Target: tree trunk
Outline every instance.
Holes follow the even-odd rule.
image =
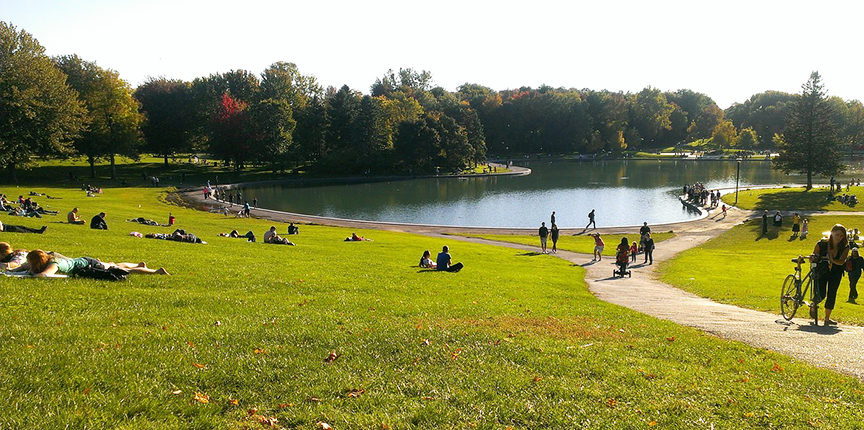
[[[116,171],[115,158],[115,154],[111,153],[113,154],[110,154],[111,174],[111,178],[112,180],[116,180]]]
[[[808,168],[807,175],[807,184],[805,190],[808,191],[812,189],[812,170],[809,170]]]
[[[164,167],[167,169],[169,166],[168,160],[168,156],[166,153],[164,156]]]
[[[91,180],[96,178],[95,165],[95,160],[93,156],[88,156],[88,160],[90,167]]]
[[[18,180],[17,179],[17,174],[16,167],[14,162],[10,162],[10,163],[7,167],[8,172],[8,176],[11,180],[12,182],[17,184]]]

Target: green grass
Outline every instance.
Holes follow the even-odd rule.
[[[41,201],[64,213],[77,205],[85,219],[104,209],[111,230],[100,231],[59,223],[60,218],[16,219],[12,223],[48,227],[45,235],[0,233],[0,239],[21,248],[54,250],[70,256],[86,255],[114,261],[147,261],[151,267],[165,266],[173,276],[134,275],[127,281],[114,283],[77,279],[0,279],[0,396],[3,400],[0,428],[189,429],[265,428],[261,419],[277,418],[280,428],[313,429],[320,420],[338,429],[373,428],[406,429],[485,429],[698,427],[735,428],[853,428],[863,420],[864,386],[856,379],[808,366],[785,356],[721,339],[596,300],[585,287],[583,269],[557,259],[496,247],[384,231],[357,231],[374,242],[343,243],[350,229],[303,225],[295,248],[216,237],[233,228],[263,233],[272,221],[237,219],[171,206],[159,190],[117,188],[90,199],[77,190],[27,186],[0,190],[14,196],[34,188],[63,199]],[[123,222],[138,215],[164,222],[171,211],[181,226],[210,242],[200,245],[129,237],[127,233],[171,230]],[[455,259],[467,265],[458,275],[421,270],[415,266],[423,249],[437,250],[450,244]],[[197,392],[210,396],[208,405],[192,400]],[[332,363],[324,362],[332,350],[340,356]],[[348,396],[351,389],[364,390],[359,397]]]
[[[810,235],[806,240],[792,239],[791,226],[788,222],[779,230],[769,226],[769,236],[761,237],[761,220],[754,220],[738,226],[701,246],[683,252],[671,261],[661,263],[660,269],[664,281],[693,293],[721,302],[778,314],[780,313],[779,302],[781,284],[787,275],[793,273],[794,265],[790,260],[800,255],[809,255],[824,232],[828,232],[835,223],[840,223],[850,229],[855,228],[864,229],[864,216],[817,216],[810,219]],[[834,312],[831,317],[848,324],[864,325],[864,306],[845,302],[849,292],[848,278],[844,277],[839,289]],[[809,269],[805,265],[804,274]]]
[[[831,202],[827,200],[829,193],[827,188],[815,188],[807,191],[803,188],[781,188],[745,190],[739,191],[738,206],[743,209],[758,210],[808,211],[813,210],[840,211],[855,212],[864,210],[864,205],[849,206],[836,201]],[[864,188],[856,186],[851,188],[847,194],[855,194],[860,202],[864,202]],[[731,205],[735,200],[734,192],[721,196],[724,202]]]
[[[557,248],[561,250],[580,253],[593,254],[594,250],[595,242],[593,237],[586,235],[565,235],[561,234],[557,243]],[[535,235],[480,234],[473,234],[467,236],[495,241],[513,243],[532,246],[540,247],[539,236]],[[628,243],[639,242],[639,232],[634,228],[634,233],[625,235],[601,235],[605,245],[602,255],[614,256],[618,245],[623,237],[628,237]],[[652,237],[657,247],[663,241],[673,238],[675,234],[671,232],[657,233],[652,232]],[[547,249],[551,250],[552,244],[551,239],[547,242]]]

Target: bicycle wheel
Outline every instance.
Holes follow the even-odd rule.
[[[785,320],[792,320],[797,310],[801,303],[800,299],[797,295],[796,279],[795,275],[790,274],[785,279],[782,285],[780,299],[781,313]]]

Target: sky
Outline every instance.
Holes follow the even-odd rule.
[[[821,73],[828,95],[864,101],[862,42],[864,38],[864,1],[798,1],[749,0],[705,1],[640,0],[499,1],[439,0],[429,2],[370,0],[366,1],[292,0],[275,1],[125,0],[0,0],[0,19],[34,35],[51,56],[72,54],[116,71],[135,88],[152,76],[186,80],[239,69],[259,74],[276,61],[295,62],[301,73],[314,75],[323,87],[345,85],[368,94],[370,86],[390,69],[410,68],[432,72],[434,84],[451,91],[468,82],[499,90],[546,85],[554,87],[635,92],[649,86],[666,91],[688,89],[709,95],[722,109],[769,89],[797,94],[813,70]]]

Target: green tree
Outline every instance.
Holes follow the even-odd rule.
[[[278,62],[268,67],[261,75],[258,97],[263,100],[269,99],[278,100],[285,100],[294,111],[304,108],[312,97],[321,97],[322,90],[315,77],[311,75],[302,75],[294,63]]]
[[[712,133],[711,139],[713,144],[720,149],[728,149],[738,141],[738,133],[733,123],[727,119],[719,123],[715,128]]]
[[[772,137],[778,133],[782,133],[788,113],[789,103],[794,99],[794,95],[787,93],[775,91],[768,91],[751,96],[745,103],[735,103],[725,111],[725,117],[733,122],[737,128],[742,129],[752,127],[761,138],[760,146],[767,147],[772,146]]]
[[[671,130],[671,124],[670,116],[674,110],[674,106],[668,102],[664,94],[657,89],[651,87],[647,87],[640,92],[630,97],[630,107],[631,117],[630,124],[637,130],[647,146],[652,147],[663,142],[658,142],[657,139],[664,130]],[[631,142],[628,142],[628,146],[633,146]]]
[[[44,53],[44,49],[32,35],[5,22],[0,22],[0,166],[7,171],[6,177],[16,182],[17,178],[16,168],[28,166],[32,156],[48,156],[65,155],[71,153],[71,141],[78,136],[86,120],[86,111],[77,98],[77,93],[66,84],[66,77]]]
[[[111,169],[111,179],[116,179],[116,156],[121,155],[136,158],[141,141],[139,127],[144,117],[139,112],[139,105],[128,82],[121,79],[116,71],[99,67],[96,63],[84,61],[76,55],[67,55],[55,59],[57,66],[68,75],[68,82],[79,94],[87,109],[88,128],[74,143],[76,151],[87,158],[91,168],[91,176],[95,178],[95,162],[102,157],[109,158]]]
[[[758,145],[759,139],[757,134],[753,128],[749,127],[740,131],[740,132],[734,146],[740,149],[752,149]]]
[[[271,168],[274,173],[278,170],[284,171],[286,162],[291,153],[293,138],[293,132],[296,126],[296,122],[293,117],[292,110],[287,100],[267,99],[252,105],[249,111],[250,120],[248,126],[251,127],[250,133],[252,142],[252,156],[256,159],[263,162],[270,162]]]
[[[832,106],[828,101],[819,73],[814,71],[808,80],[802,87],[802,93],[796,96],[789,109],[789,113],[781,140],[782,144],[780,155],[774,159],[774,167],[786,173],[797,172],[806,174],[807,179],[806,190],[812,189],[813,175],[829,176],[841,173],[844,169],[839,150],[840,143],[837,137]]]
[[[165,168],[168,166],[168,158],[174,154],[192,151],[192,140],[194,128],[194,107],[190,83],[178,80],[170,80],[163,78],[151,78],[136,89],[134,94],[141,106],[141,111],[145,115],[145,119],[141,126],[145,141],[145,151],[163,156]]]

